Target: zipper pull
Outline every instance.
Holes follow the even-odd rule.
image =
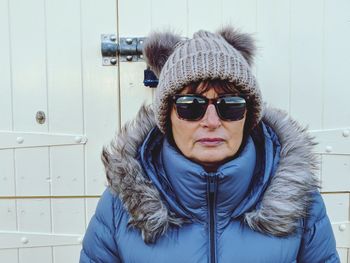
[[[209,191],[210,193],[214,193],[216,190],[216,175],[209,175],[208,178],[209,187]]]

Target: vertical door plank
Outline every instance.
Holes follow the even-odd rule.
[[[346,0],[333,1],[329,0],[325,0],[324,45],[325,58],[324,65],[325,90],[324,109],[324,128],[329,128],[348,127],[350,124],[350,114],[349,103],[350,91],[349,87],[350,79],[350,68],[348,64],[350,60],[350,52],[349,48],[350,44],[350,1]]]
[[[16,208],[16,204],[15,200],[0,200],[0,219],[1,217],[0,224],[0,230],[5,231],[16,231],[17,229],[17,220],[16,215],[17,217]],[[0,262],[6,262],[4,261],[0,260]]]
[[[55,196],[60,195],[64,195],[68,196],[73,195],[84,195],[84,153],[84,146],[80,145],[75,146],[70,146],[50,147],[50,171],[52,183],[52,189],[51,194]]]
[[[49,132],[76,133],[83,133],[82,85],[81,52],[80,12],[80,0],[54,0],[46,2],[47,32],[47,60],[48,82],[49,126]]]
[[[13,263],[19,263],[18,258],[18,249],[1,249],[0,252],[0,262]]]
[[[239,29],[243,32],[252,33],[256,32],[257,28],[257,0],[248,0],[244,1],[238,0],[222,0],[223,4],[222,11],[223,9],[223,16],[222,20],[224,25],[229,24]]]
[[[344,194],[339,193],[337,194],[324,194],[323,196],[327,209],[327,213],[329,217],[330,221],[335,222],[349,221],[350,219],[349,217],[350,213],[349,209],[350,209],[349,201],[350,197],[350,194]]]
[[[110,140],[120,125],[119,112],[118,69],[113,66],[102,66],[102,59],[100,49],[101,44],[100,35],[104,33],[117,33],[117,27],[116,0],[106,0],[100,1],[97,5],[95,0],[85,0],[81,1],[82,37],[83,90],[85,133],[88,139],[88,143],[85,147],[85,177],[86,175],[85,193],[89,195],[98,195],[103,191],[105,183],[104,169],[100,157],[102,146]]]
[[[20,248],[19,251],[19,263],[34,263],[32,262],[39,263],[53,263],[52,258],[52,249],[51,247],[47,247],[43,248],[39,247],[41,248]]]
[[[62,246],[58,247],[54,247],[53,249],[53,253],[54,263],[75,263],[79,262],[81,246]]]
[[[323,2],[318,0],[306,1],[298,0],[296,1],[291,1],[291,67],[291,98],[290,102],[291,114],[300,122],[305,125],[308,124],[311,129],[322,129],[323,97],[323,8]],[[289,52],[286,48],[285,53]]]
[[[89,198],[85,200],[86,210],[86,227],[87,227],[89,222],[94,214],[99,200],[99,198]]]
[[[10,47],[9,36],[9,22],[8,5],[8,1],[0,1],[0,35],[2,36],[2,40],[0,42],[0,79],[0,126],[0,130],[12,130],[12,107],[11,72]]]
[[[144,75],[143,74],[145,68],[146,70],[146,64],[142,62],[136,62],[132,63],[126,62],[121,62],[120,65],[120,71],[121,105],[121,121],[122,125],[128,121],[134,118],[140,107],[143,103],[150,104],[152,101],[152,88],[145,87],[143,84]]]
[[[14,150],[10,149],[8,150],[0,150],[0,165],[1,169],[0,176],[0,196],[14,196],[15,194],[15,187],[14,158],[13,159],[14,154]]]
[[[52,216],[53,220],[52,224],[54,233],[71,234],[83,234],[85,229],[84,212],[84,199],[69,199],[63,198],[65,199],[52,199]]]
[[[16,195],[21,196],[29,196],[31,195],[36,196],[41,195],[46,196],[50,195],[50,186],[51,180],[49,174],[49,166],[48,147],[43,147],[39,148],[27,148],[19,149],[15,150],[16,177]]]
[[[349,191],[350,187],[350,155],[322,155],[322,191]]]
[[[346,263],[349,261],[347,260],[348,254],[348,249],[344,248],[337,248],[337,251],[339,255],[340,261],[341,263],[345,262],[343,263]]]
[[[18,205],[17,204],[18,224],[18,230],[25,232],[37,232],[44,233],[51,232],[51,219],[50,200],[46,199],[21,199],[17,201]]]
[[[107,131],[101,132],[102,134],[100,138],[94,141],[90,141],[86,148],[85,161],[86,159],[85,166],[85,194],[90,195],[98,195],[102,193],[104,189],[107,184],[107,181],[102,161],[101,160],[102,145],[108,143],[102,141],[103,139],[108,141],[112,139],[113,135],[112,131],[109,129],[110,133],[108,135]],[[113,118],[111,116],[111,122],[113,122]]]
[[[263,94],[264,100],[275,106],[289,111],[290,87],[290,65],[289,60],[290,36],[289,23],[290,11],[289,0],[282,0],[278,1],[274,0],[268,0],[266,1],[258,1],[257,10],[257,23],[259,55],[257,58],[257,77]]]
[[[145,32],[149,32],[151,28],[151,23],[152,9],[151,0],[145,0],[141,1],[135,0],[129,0],[127,1],[118,1],[118,28],[120,37],[140,37],[145,35]]]
[[[176,1],[170,0],[152,0],[151,4],[152,8],[150,15],[151,21],[151,26],[152,30],[164,30],[169,29],[183,36],[187,36],[188,30],[187,26],[189,18],[187,15],[187,0],[180,0]]]
[[[122,62],[119,64],[120,84],[120,107],[121,125],[123,125],[129,120],[133,119],[140,107],[145,101],[150,102],[152,101],[152,90],[143,85],[143,73],[147,66],[142,62]],[[141,1],[132,0],[130,1],[119,1],[118,12],[118,20],[119,36],[122,37],[146,36],[151,30],[152,4],[151,0]],[[135,18],[141,22],[136,22]]]
[[[30,131],[47,132],[47,123],[43,124],[38,124],[35,118],[37,111],[41,110],[47,113],[46,65],[45,13],[43,0],[21,1],[20,0],[9,1],[10,6],[11,49],[13,86],[14,128],[17,131]]]
[[[222,25],[223,21],[222,20],[223,16],[222,4],[222,0],[192,0],[188,2],[188,33],[191,38],[193,33],[201,29],[203,29],[211,31],[215,31]]]

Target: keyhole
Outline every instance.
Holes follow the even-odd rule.
[[[42,111],[38,111],[36,114],[36,121],[40,124],[41,124],[45,123],[46,117],[44,112]]]

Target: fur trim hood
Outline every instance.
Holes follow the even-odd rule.
[[[295,232],[299,220],[308,216],[307,212],[311,202],[312,194],[319,188],[315,173],[318,168],[318,161],[312,151],[315,144],[312,137],[307,133],[306,128],[301,127],[297,122],[289,117],[284,111],[268,107],[264,108],[262,121],[274,130],[278,137],[281,145],[280,160],[276,172],[261,199],[257,208],[244,214],[244,219],[248,226],[254,230],[271,235],[283,237]],[[124,126],[120,132],[113,140],[110,145],[103,147],[102,158],[110,188],[121,200],[130,217],[129,225],[139,229],[145,242],[152,243],[160,236],[164,234],[171,225],[180,227],[186,219],[180,218],[168,210],[158,191],[145,174],[137,158],[138,149],[150,131],[155,125],[154,114],[150,107],[143,106],[134,120]]]

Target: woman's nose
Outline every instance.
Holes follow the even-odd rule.
[[[212,129],[215,129],[221,126],[221,121],[218,115],[216,110],[215,105],[211,104],[207,106],[208,107],[204,116],[202,119],[201,124],[205,127]]]

